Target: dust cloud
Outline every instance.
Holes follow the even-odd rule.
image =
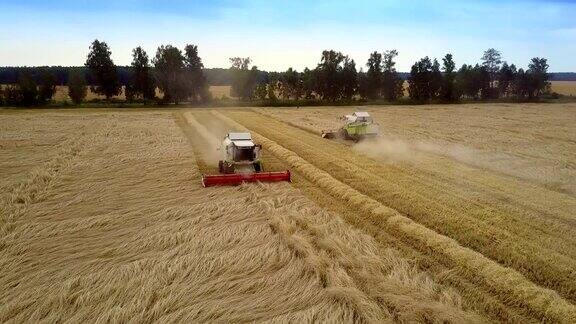
[[[457,144],[419,141],[412,142],[392,137],[381,137],[363,141],[354,145],[352,149],[374,159],[391,163],[406,163],[417,165],[435,163],[435,157],[443,157],[465,165],[483,170],[487,170],[501,174],[528,181],[555,191],[576,195],[576,189],[562,176],[565,172],[556,165],[545,161],[539,161],[535,163],[523,157],[506,152],[498,151],[486,151]],[[444,172],[457,172],[458,168],[445,169]]]
[[[393,162],[416,162],[423,158],[422,153],[430,153],[445,156],[461,162],[470,163],[478,159],[480,152],[476,150],[460,145],[449,144],[451,145],[428,142],[411,142],[396,138],[390,137],[381,137],[379,138],[366,140],[354,145],[353,149],[370,157]]]
[[[363,141],[353,146],[354,150],[373,158],[388,162],[406,162],[410,163],[429,162],[433,155],[445,157],[458,162],[468,165],[498,171],[504,173],[512,172],[503,167],[514,158],[504,153],[492,152],[485,152],[480,150],[457,144],[428,142],[420,141],[412,142],[397,138],[389,137],[380,137],[373,139]]]
[[[220,159],[221,155],[219,150],[221,142],[221,139],[217,137],[214,133],[210,131],[202,124],[198,122],[194,116],[190,113],[185,113],[184,116],[187,121],[198,133],[207,144],[207,145],[201,148],[205,161],[210,164],[217,165]]]

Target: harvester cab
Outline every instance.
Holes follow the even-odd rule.
[[[238,185],[244,182],[267,182],[290,181],[290,173],[288,170],[279,172],[264,172],[260,154],[262,149],[261,145],[253,143],[251,133],[228,133],[223,140],[220,148],[221,156],[219,163],[219,175],[203,175],[202,179],[202,183],[204,187],[220,185]]]
[[[341,138],[351,140],[358,141],[364,138],[377,136],[379,133],[379,126],[374,121],[368,112],[355,112],[351,115],[346,115],[340,118],[346,122],[340,129],[336,130],[322,131],[322,137],[330,139],[335,138]]]
[[[253,143],[250,133],[228,133],[222,143],[220,150],[222,155],[219,164],[219,172],[224,174],[241,173],[246,173],[259,172],[263,171],[260,156],[261,145],[257,145]]]

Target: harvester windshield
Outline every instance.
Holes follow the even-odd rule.
[[[247,161],[251,161],[255,160],[256,156],[255,155],[254,148],[253,146],[251,147],[238,147],[234,150],[233,159],[236,162]]]
[[[372,117],[366,112],[356,112],[352,115],[355,117],[355,121],[358,122],[364,122],[371,123],[372,121]]]

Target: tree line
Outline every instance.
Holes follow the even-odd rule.
[[[425,57],[415,62],[406,78],[395,69],[395,60],[398,55],[396,50],[371,53],[366,64],[366,72],[361,68],[357,71],[355,62],[347,56],[334,50],[323,51],[320,62],[314,70],[306,69],[302,72],[297,72],[290,68],[286,72],[271,76],[270,82],[258,84],[254,83],[249,86],[254,89],[250,97],[246,91],[241,97],[272,101],[279,100],[308,99],[332,102],[359,100],[379,100],[394,102],[403,98],[406,90],[410,100],[415,103],[446,103],[457,102],[464,99],[471,100],[492,100],[502,98],[525,100],[537,99],[550,92],[550,86],[548,70],[549,66],[545,58],[532,58],[526,70],[503,61],[501,53],[494,49],[488,49],[481,58],[481,63],[470,65],[464,64],[458,70],[452,54],[446,54],[442,59],[442,64],[436,59]],[[405,90],[405,80],[408,84]]]
[[[120,79],[119,69],[112,60],[109,46],[104,42],[95,40],[91,45],[85,64],[90,80],[90,90],[95,93],[106,97],[107,100],[120,94],[124,85],[126,101],[140,100],[145,102],[155,100],[165,103],[188,101],[194,103],[203,102],[209,100],[208,84],[204,75],[202,62],[198,54],[198,49],[196,45],[186,45],[183,51],[171,45],[163,45],[158,48],[154,57],[150,59],[147,53],[140,47],[133,49],[132,56],[133,60],[129,69],[129,73],[125,80]],[[24,70],[17,76],[17,81],[2,88],[0,92],[0,103],[11,106],[25,106],[44,105],[52,99],[55,93],[58,82],[56,74],[48,69],[40,70],[40,77],[35,76],[28,70]],[[67,77],[68,95],[75,104],[79,104],[85,100],[88,86],[86,74],[80,69],[70,69]],[[156,88],[162,93],[160,99],[156,93]]]
[[[291,68],[284,72],[269,72],[259,71],[250,58],[230,57],[230,67],[225,75],[222,68],[217,70],[220,78],[229,79],[232,96],[245,100],[257,100],[270,103],[280,100],[289,101],[349,102],[358,100],[395,102],[402,99],[407,91],[409,99],[414,103],[455,102],[463,99],[476,100],[507,98],[530,100],[539,98],[550,91],[547,59],[534,57],[526,70],[503,61],[501,53],[494,49],[488,49],[481,58],[481,62],[474,65],[463,64],[458,70],[452,55],[447,53],[440,61],[425,57],[414,63],[408,75],[396,71],[395,61],[399,54],[396,50],[370,53],[364,68],[357,69],[355,61],[343,53],[332,50],[323,51],[319,62],[314,69],[305,68],[301,73]],[[0,104],[12,106],[25,106],[44,105],[51,101],[59,84],[65,79],[68,86],[68,95],[75,104],[85,101],[88,85],[93,93],[105,96],[107,100],[120,94],[123,86],[127,101],[171,103],[189,102],[193,104],[204,103],[211,100],[206,73],[196,45],[187,45],[181,50],[171,45],[161,45],[151,59],[141,47],[133,48],[131,65],[127,67],[117,67],[111,58],[111,50],[105,42],[96,40],[91,44],[84,68],[68,68],[68,74],[63,77],[61,69],[39,69],[34,76],[31,70],[24,69],[17,74],[16,82],[0,88]]]
[[[86,66],[37,66],[33,67],[19,66],[10,66],[0,67],[0,84],[13,84],[17,83],[19,75],[23,73],[30,73],[36,83],[40,83],[42,75],[46,73],[52,74],[56,77],[57,85],[62,86],[68,84],[68,78],[73,70],[83,75],[88,85],[92,85],[94,81],[90,72]],[[210,86],[228,86],[232,84],[233,80],[233,71],[229,68],[208,68],[204,67],[203,71]],[[118,65],[117,68],[119,82],[122,86],[126,86],[130,81],[132,70],[131,66],[122,66]],[[278,73],[258,70],[258,79],[260,83],[269,80],[270,76]],[[154,66],[151,64],[151,70],[154,74]]]

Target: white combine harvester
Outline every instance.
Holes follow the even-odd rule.
[[[204,187],[220,185],[238,185],[244,182],[267,182],[290,181],[290,173],[288,170],[279,172],[264,172],[260,154],[261,150],[261,145],[255,144],[252,140],[251,133],[228,133],[221,144],[220,151],[222,155],[218,165],[220,174],[218,175],[203,175],[202,179],[202,183]]]

